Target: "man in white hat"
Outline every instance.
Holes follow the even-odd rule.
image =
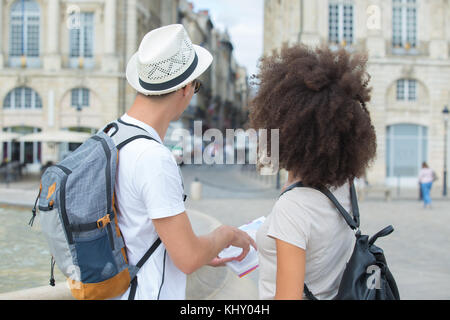
[[[231,245],[243,248],[241,255],[233,259],[241,260],[248,254],[251,245],[256,247],[254,241],[244,232],[234,227],[222,226],[205,236],[198,236],[194,234],[188,217],[185,211],[182,178],[173,155],[162,143],[170,122],[178,120],[193,96],[201,88],[197,78],[211,65],[212,55],[202,47],[192,44],[190,38],[182,25],[176,24],[163,27],[149,32],[143,39],[138,50],[129,61],[126,72],[127,81],[138,93],[134,103],[126,114],[120,118],[123,122],[143,128],[158,142],[145,139],[139,139],[131,142],[122,149],[119,155],[119,165],[115,188],[119,213],[118,222],[125,241],[129,263],[135,265],[159,236],[162,242],[138,272],[136,283],[118,299],[185,299],[186,276],[206,264],[218,266],[230,261],[216,257],[220,251]]]

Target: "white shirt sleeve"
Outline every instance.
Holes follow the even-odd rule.
[[[182,184],[182,179],[176,162],[169,150],[168,151],[164,146],[158,146],[150,148],[141,153],[136,162],[134,176],[136,191],[144,203],[146,211],[151,219],[158,219],[177,215],[185,211],[184,201],[183,200],[184,192]]]
[[[273,216],[270,223],[267,234],[269,236],[291,244],[300,248],[306,250],[308,242],[310,226],[310,222],[306,214],[302,213],[302,208],[287,199],[279,199],[275,205],[272,212]]]

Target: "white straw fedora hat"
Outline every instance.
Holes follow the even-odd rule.
[[[177,90],[185,86],[197,78],[211,65],[213,58],[211,54],[205,49],[192,43],[183,25],[179,24],[173,24],[153,30],[145,35],[139,47],[139,50],[132,57],[128,63],[126,71],[126,76],[129,83],[135,90],[145,95],[160,95],[169,93]]]

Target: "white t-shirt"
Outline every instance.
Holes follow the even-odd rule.
[[[434,173],[432,169],[428,168],[421,168],[420,172],[419,173],[419,182],[422,183],[429,183],[434,181]]]
[[[312,293],[319,299],[332,299],[337,293],[341,278],[347,262],[352,254],[355,242],[355,237],[354,233],[329,199],[319,191],[309,188],[295,188],[281,196],[264,223],[257,232],[256,241],[258,246],[259,264],[260,268],[259,275],[259,299],[274,299],[276,291],[276,275],[277,259],[275,238],[294,245],[306,251],[306,263],[305,282]],[[338,188],[330,190],[347,212],[351,213],[351,207],[349,187],[348,183]]]
[[[170,150],[162,144],[161,139],[157,133],[152,127],[125,114],[121,119],[125,122],[138,126],[144,129],[161,144],[151,140],[143,139],[138,139],[126,145],[119,153],[119,160],[115,187],[118,209],[118,223],[125,242],[129,263],[135,266],[158,237],[152,220],[176,215],[185,211],[183,199],[184,193],[181,173]],[[158,298],[164,300],[178,300],[185,299],[186,281],[186,275],[175,266],[168,253],[166,254],[165,267],[163,272],[165,247],[162,242],[157,249],[138,272],[138,283],[135,300],[154,300]],[[117,299],[128,299],[129,290]]]

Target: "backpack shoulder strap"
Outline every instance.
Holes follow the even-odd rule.
[[[359,210],[355,188],[352,181],[350,184],[350,194],[352,207],[353,217],[346,211],[331,192],[326,188],[312,188],[319,191],[325,195],[335,206],[343,217],[351,229],[352,227],[353,231],[358,229],[360,225],[360,221]],[[288,187],[282,192],[280,196],[289,191],[295,188],[300,187],[305,187],[302,182],[298,182]]]
[[[101,130],[106,134],[108,134],[113,141],[119,151],[126,145],[131,142],[137,139],[146,139],[155,141],[159,143],[156,139],[151,136],[146,130],[136,125],[125,122],[119,118],[119,119],[111,123],[106,126]]]
[[[158,237],[151,247],[150,247],[144,255],[135,266],[136,267],[134,273],[131,278],[130,286],[130,290],[128,298],[128,300],[134,300],[138,284],[137,272],[145,263],[159,246],[161,243],[161,239]],[[163,271],[164,273],[165,268],[164,266]],[[165,258],[164,261],[165,263]]]
[[[356,192],[354,195],[354,187],[352,182],[350,188],[350,193],[351,201],[352,205],[353,217],[345,210],[335,197],[329,190],[325,188],[321,189],[317,189],[320,191],[329,198],[338,210],[345,220],[351,229],[356,230],[359,228],[359,209],[357,203],[356,196]]]
[[[280,197],[287,192],[295,188],[300,187],[305,187],[301,181],[297,182],[287,187],[280,195]]]

